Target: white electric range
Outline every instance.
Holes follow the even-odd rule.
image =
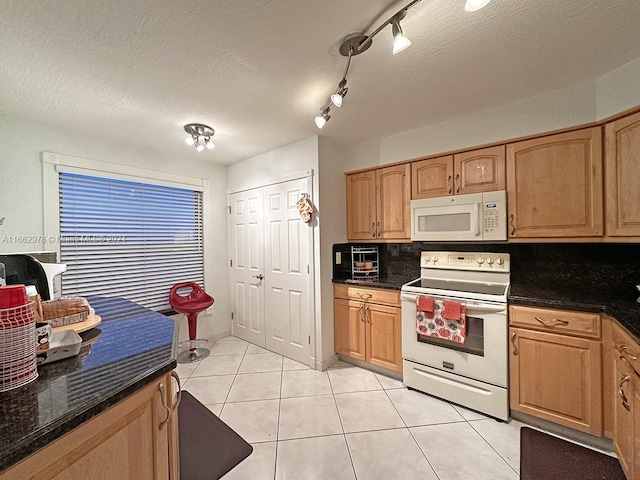
[[[505,253],[465,252],[421,252],[421,277],[403,286],[401,290],[402,306],[402,331],[403,381],[409,387],[447,400],[502,420],[507,420],[509,415],[508,386],[508,338],[507,297],[510,283],[510,255]],[[416,327],[416,300],[418,296],[430,296],[436,299],[459,301],[466,306],[466,338],[463,344],[419,334]]]

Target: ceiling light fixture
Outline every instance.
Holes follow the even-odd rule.
[[[367,35],[359,32],[353,33],[345,37],[339,48],[340,55],[348,57],[344,75],[339,83],[335,93],[330,98],[321,109],[321,114],[315,117],[315,123],[318,128],[322,128],[331,117],[329,115],[331,104],[340,107],[348,90],[346,86],[349,69],[352,56],[360,54],[369,49],[375,36],[385,27],[390,24],[392,25],[392,31],[394,38],[393,55],[408,47],[411,43],[404,35],[399,22],[405,17],[408,10],[421,0],[413,0],[401,9],[375,29],[371,34]]]
[[[206,125],[194,123],[184,125],[184,130],[189,135],[185,138],[185,142],[189,145],[195,146],[196,150],[199,152],[203,151],[205,148],[212,149],[216,146],[211,139],[215,133],[214,129]]]
[[[465,6],[465,10],[470,12],[479,10],[489,4],[491,0],[467,0]]]

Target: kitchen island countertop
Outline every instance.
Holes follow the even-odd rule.
[[[175,352],[177,329],[173,320],[122,298],[88,297],[90,304],[102,318],[102,323],[95,328],[80,334],[83,339],[82,348],[77,356],[38,367],[38,378],[25,386],[0,394],[0,471],[3,471],[134,393],[176,367]]]

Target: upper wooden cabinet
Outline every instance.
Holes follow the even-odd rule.
[[[505,146],[497,146],[462,153],[419,161],[412,164],[412,199],[426,198],[460,194],[476,193],[501,190],[505,190]]]
[[[409,163],[351,174],[347,174],[347,235],[349,240],[405,240],[410,238],[410,167]]]
[[[603,211],[602,130],[600,126],[513,143],[507,146],[508,231],[509,239],[526,238],[594,237],[603,235]]]
[[[364,172],[346,175],[347,185],[347,236],[349,240],[370,240],[376,238],[375,224],[376,220],[376,174],[375,170],[372,170]]]
[[[605,199],[606,211],[605,235],[613,237],[630,236],[640,236],[640,112],[610,123],[605,126],[606,149],[605,160],[605,177],[606,195]]]
[[[452,195],[454,191],[453,186],[453,155],[424,160],[412,163],[412,189],[411,198],[415,199],[436,197]]]

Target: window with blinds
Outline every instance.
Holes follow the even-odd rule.
[[[62,277],[62,295],[102,295],[123,297],[156,311],[170,311],[168,297],[171,286],[179,282],[192,281],[204,286],[204,264],[202,192],[186,189],[71,173],[59,172],[60,209],[60,244],[61,262],[67,264],[67,271]]]

